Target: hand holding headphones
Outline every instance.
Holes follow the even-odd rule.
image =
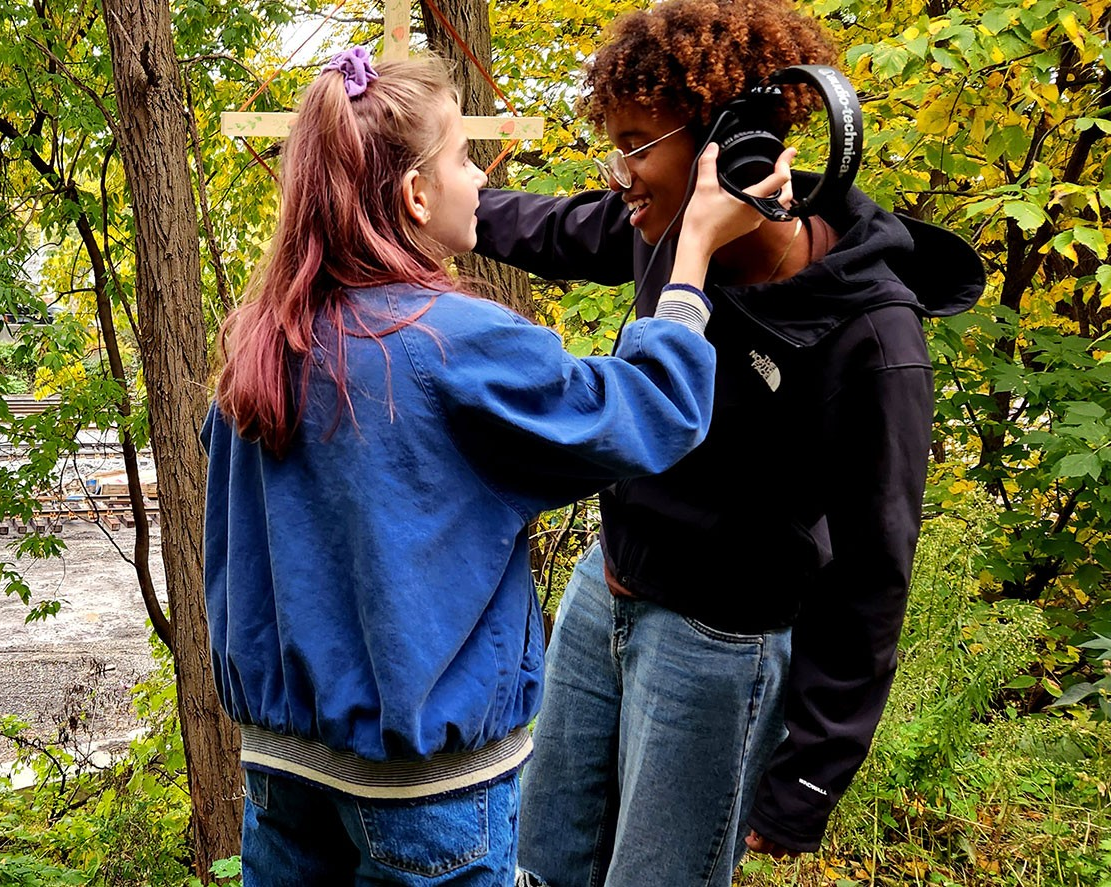
[[[777,71],[750,92],[727,103],[711,127],[701,151],[711,142],[719,143],[718,178],[724,190],[755,208],[770,220],[777,221],[817,214],[822,208],[843,199],[852,184],[860,164],[863,142],[862,114],[857,96],[850,82],[837,69],[822,65],[797,65]],[[795,197],[790,208],[781,207],[777,195],[761,198],[745,193],[744,189],[764,179],[774,171],[776,160],[784,150],[784,144],[772,133],[753,127],[753,121],[769,119],[768,107],[783,95],[780,85],[806,82],[817,89],[826,109],[830,135],[830,152],[824,173],[809,194]]]

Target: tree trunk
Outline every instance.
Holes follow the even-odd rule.
[[[181,82],[172,40],[170,10],[166,0],[103,0],[120,121],[119,141],[133,206],[136,234],[136,301],[138,309],[139,344],[148,395],[152,445],[158,477],[165,565],[181,725],[192,805],[192,839],[197,873],[206,881],[212,861],[238,853],[242,796],[238,762],[238,735],[219,707],[211,673],[203,590],[202,540],[205,464],[198,437],[207,402],[207,359],[203,318],[197,214],[187,160],[187,132]]]
[[[488,116],[495,114],[495,92],[453,37],[422,0],[421,9],[429,44],[433,51],[453,64],[456,82],[461,94],[463,115]],[[462,277],[483,281],[493,289],[488,293],[479,293],[499,300],[530,319],[536,316],[527,274],[516,269],[473,254],[457,257],[456,264]],[[456,32],[488,71],[491,64],[491,38],[488,0],[458,0],[439,6]],[[485,170],[504,148],[503,142],[482,140],[472,143],[472,154],[477,165]],[[504,162],[490,173],[490,187],[504,187],[506,176]]]

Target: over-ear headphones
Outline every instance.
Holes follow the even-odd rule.
[[[778,221],[819,213],[822,208],[843,198],[851,186],[860,164],[863,142],[862,114],[856,93],[848,79],[834,68],[822,65],[796,65],[776,71],[757,87],[727,103],[716,118],[698,155],[712,140],[720,145],[718,163],[719,181],[726,191],[750,204],[770,219]],[[782,97],[781,85],[804,82],[816,88],[826,108],[830,137],[830,150],[825,170],[812,190],[804,196],[796,195],[790,209],[784,209],[775,198],[755,198],[742,190],[760,181],[773,172],[775,161],[785,148],[781,140],[768,131],[754,127],[770,119],[775,102]]]

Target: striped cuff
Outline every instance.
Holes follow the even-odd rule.
[[[711,314],[712,304],[702,290],[688,284],[677,283],[664,285],[654,316],[681,323],[696,333],[703,334]]]
[[[240,728],[242,741],[241,761],[244,766],[292,775],[358,797],[370,799],[411,799],[429,797],[481,785],[518,769],[531,754],[533,741],[527,728],[519,728],[504,738],[474,751],[435,754],[427,760],[376,762],[361,758],[348,751],[337,751],[317,742],[271,732],[257,726],[242,724]]]

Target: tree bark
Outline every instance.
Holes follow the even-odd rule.
[[[435,53],[452,63],[456,82],[460,91],[463,115],[488,116],[496,114],[495,92],[447,29],[423,0],[420,5],[429,45]],[[535,319],[535,309],[527,274],[516,269],[473,254],[456,257],[456,265],[463,279],[472,278],[483,282],[492,289],[479,294],[499,300],[530,319]],[[450,24],[486,69],[491,70],[491,37],[488,0],[456,0],[450,3],[437,4]],[[481,168],[486,169],[499,154],[504,146],[500,141],[473,141],[471,148],[475,163]],[[502,187],[506,181],[504,162],[490,173],[490,187]]]
[[[242,796],[238,762],[238,733],[219,707],[212,676],[204,605],[202,543],[205,462],[198,438],[207,403],[207,357],[203,318],[197,213],[187,161],[187,125],[181,81],[172,39],[170,10],[166,0],[103,0],[120,121],[119,144],[132,200],[136,233],[136,293],[140,350],[148,394],[152,447],[158,475],[165,567],[177,681],[178,701],[192,807],[191,833],[197,874],[205,881],[212,861],[238,853]]]

